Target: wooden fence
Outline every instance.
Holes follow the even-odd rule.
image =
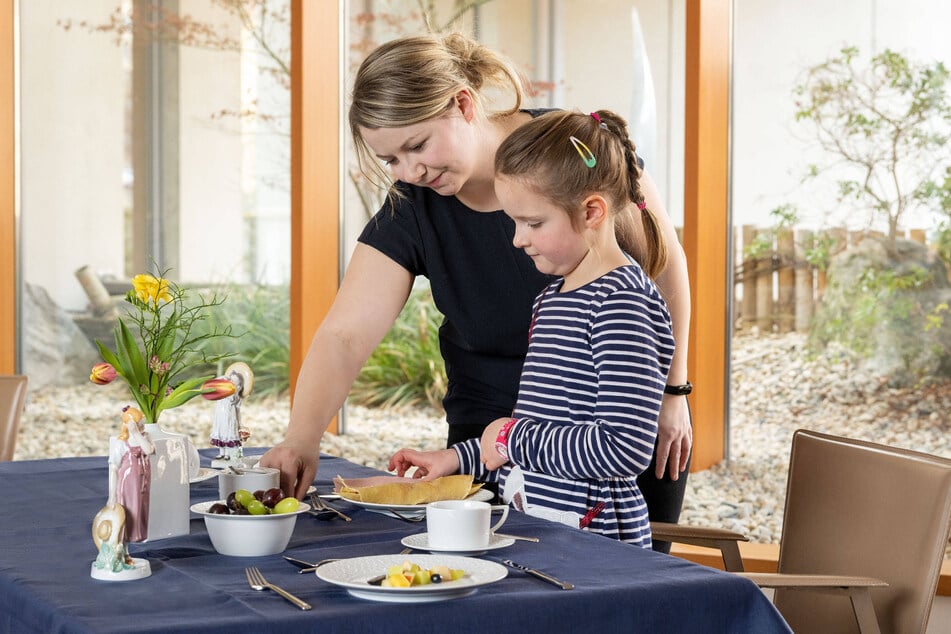
[[[839,228],[818,232],[806,229],[761,229],[748,224],[735,229],[734,250],[736,257],[734,265],[734,327],[736,331],[753,332],[807,332],[826,286],[826,272],[808,263],[806,249],[820,240],[828,240],[830,255],[834,255],[868,237],[885,237],[881,232],[851,231]],[[926,244],[926,230],[912,229],[898,236]],[[750,245],[765,245],[757,250],[759,257],[751,258],[746,255]]]

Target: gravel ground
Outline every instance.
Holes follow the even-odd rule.
[[[804,428],[849,436],[951,457],[951,418],[951,382],[903,390],[889,389],[877,377],[859,372],[843,356],[830,351],[815,359],[806,359],[803,335],[791,334],[755,337],[743,336],[734,339],[730,428],[730,459],[704,471],[690,474],[681,523],[720,526],[748,534],[754,542],[779,543],[789,446],[793,430]],[[118,410],[128,397],[122,385],[99,387],[88,385],[31,393],[22,420],[15,459],[22,460],[67,456],[106,455],[109,436],[118,431]],[[393,451],[405,445],[428,450],[445,447],[445,423],[438,413],[428,409],[396,410],[371,409],[350,405],[346,413],[346,434],[326,437],[321,450],[382,469]],[[270,446],[281,439],[290,408],[286,398],[255,400],[253,393],[242,405],[242,419],[252,432],[250,446]],[[199,448],[207,447],[214,405],[199,398],[182,407],[163,414],[162,423],[169,430],[187,434]]]

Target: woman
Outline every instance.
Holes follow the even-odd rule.
[[[494,154],[504,138],[538,113],[521,111],[522,93],[520,78],[509,62],[463,35],[405,37],[380,46],[362,64],[355,79],[349,119],[362,170],[383,187],[396,180],[386,203],[360,237],[334,303],[314,337],[300,372],[286,438],[263,456],[261,465],[280,468],[282,489],[301,498],[316,475],[320,438],[343,403],[362,365],[393,324],[409,296],[416,275],[427,276],[437,307],[446,316],[439,337],[449,382],[444,404],[449,425],[448,444],[479,436],[490,421],[511,414],[526,348],[532,301],[551,278],[537,271],[529,258],[512,244],[514,228],[494,193]],[[692,437],[686,399],[681,395],[664,395],[654,460],[640,485],[654,521],[677,521],[681,504]],[[645,172],[641,181],[647,204],[659,214],[666,244],[671,245],[667,267],[655,279],[670,309],[677,347],[667,381],[672,385],[685,385],[689,312],[689,292],[684,254],[653,182]],[[494,112],[486,99],[492,87],[512,95],[512,105]],[[642,235],[639,223],[630,223],[630,230]],[[632,253],[641,262],[645,253]]]

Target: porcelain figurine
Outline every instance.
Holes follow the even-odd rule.
[[[223,377],[235,386],[235,391],[232,395],[217,401],[211,436],[211,445],[218,449],[218,454],[212,461],[211,466],[218,468],[233,466],[248,466],[243,455],[243,444],[251,434],[242,424],[240,410],[242,402],[252,391],[254,376],[249,366],[242,362],[236,362],[228,367]]]
[[[110,439],[109,472],[109,488],[107,504],[95,515],[92,526],[92,537],[99,553],[91,568],[91,576],[97,580],[124,581],[144,578],[152,575],[148,560],[131,557],[126,547],[130,530],[144,530],[133,525],[147,523],[148,514],[149,462],[147,453],[151,444],[146,434],[142,433],[135,418],[136,412],[141,421],[142,413],[127,407],[122,415],[122,430],[118,437]],[[128,497],[134,506],[131,512],[119,501],[124,490],[130,491]],[[145,492],[143,505],[143,487]]]

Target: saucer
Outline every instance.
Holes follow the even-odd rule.
[[[476,555],[484,553],[488,551],[507,547],[513,545],[515,540],[511,538],[503,538],[493,534],[487,546],[475,549],[433,548],[429,546],[427,533],[409,535],[402,539],[401,543],[405,546],[418,550],[428,551],[432,553],[438,553],[468,555]]]

